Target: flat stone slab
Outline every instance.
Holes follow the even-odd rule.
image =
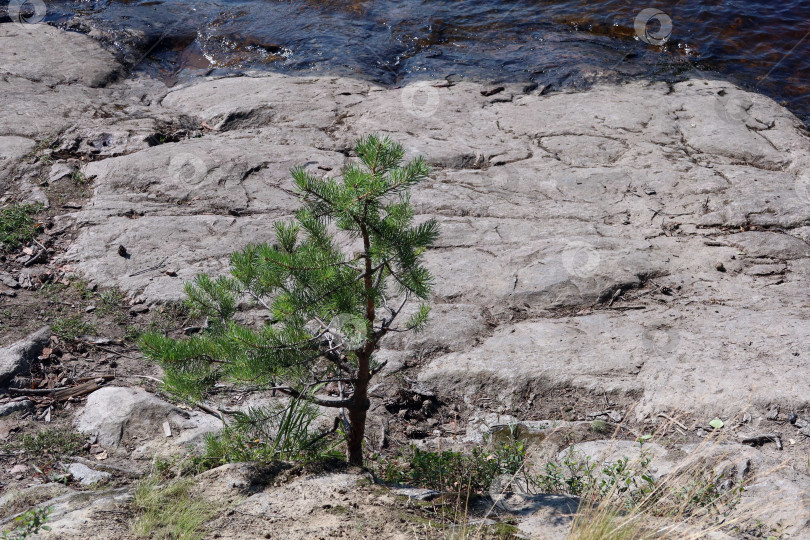
[[[69,32],[44,24],[0,24],[0,73],[10,75],[48,84],[63,84],[78,83],[86,86],[97,87],[103,86],[116,78],[121,67],[111,53],[103,49],[98,42],[87,36],[74,32]]]
[[[167,455],[188,450],[188,446],[199,443],[206,434],[218,432],[223,427],[220,419],[195,411],[185,411],[167,402],[140,388],[108,386],[96,391],[90,395],[84,408],[75,420],[75,426],[78,431],[95,437],[98,443],[105,446],[117,446],[132,439],[137,439],[139,445],[133,452],[132,459],[150,459],[156,455]],[[169,424],[173,436],[165,437],[164,422]]]

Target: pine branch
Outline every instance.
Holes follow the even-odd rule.
[[[268,389],[271,390],[277,390],[287,394],[296,399],[302,399],[319,406],[337,408],[349,407],[354,404],[354,398],[341,399],[337,400],[325,399],[314,396],[305,395],[291,387],[285,386],[279,386]]]

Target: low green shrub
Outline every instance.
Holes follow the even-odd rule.
[[[67,341],[78,341],[82,336],[92,334],[96,332],[95,327],[90,323],[85,321],[79,316],[73,316],[58,319],[54,322],[51,328],[53,333],[59,337]]]
[[[133,533],[141,537],[164,540],[196,540],[205,537],[203,525],[216,514],[214,505],[203,498],[192,496],[191,490],[194,482],[190,479],[180,479],[161,486],[159,477],[150,476],[136,484],[132,505],[135,515],[132,525]]]
[[[86,440],[84,435],[62,428],[48,428],[33,434],[24,434],[15,441],[6,445],[9,450],[22,450],[31,458],[40,463],[46,463],[60,460],[65,457],[77,454],[83,451]]]
[[[591,458],[571,449],[563,459],[561,463],[552,461],[545,464],[544,470],[535,477],[535,488],[541,492],[600,498],[612,494],[617,494],[626,498],[629,505],[636,503],[654,490],[656,483],[649,470],[649,464],[652,458],[649,453],[643,450],[639,459],[631,463],[629,457],[623,457],[613,462],[596,462]]]
[[[444,492],[463,492],[483,493],[487,491],[496,477],[503,474],[515,476],[521,475],[526,463],[526,450],[522,441],[515,440],[497,444],[490,450],[480,446],[474,447],[469,454],[452,451],[433,452],[421,450],[413,446],[405,453],[388,459],[378,455],[375,464],[375,472],[383,481],[391,483],[403,483]]]
[[[264,463],[279,461],[307,462],[342,455],[336,451],[334,438],[330,437],[336,430],[324,433],[316,433],[313,428],[314,423],[320,415],[316,407],[306,401],[290,399],[286,405],[252,408],[242,413],[234,414],[234,422],[227,426],[221,433],[206,437],[204,454],[196,460],[195,466],[199,469],[207,469],[228,463],[250,461]]]
[[[34,216],[40,209],[42,205],[36,204],[13,204],[0,209],[0,243],[5,250],[10,251],[18,249],[22,244],[30,241],[36,237],[37,231],[37,226]]]
[[[44,508],[32,508],[12,520],[18,526],[2,533],[3,540],[21,540],[38,533],[40,530],[49,531],[50,527],[44,524],[49,520],[49,514],[53,511],[51,507]]]

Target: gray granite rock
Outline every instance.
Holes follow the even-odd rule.
[[[68,466],[68,472],[72,475],[74,479],[79,481],[83,485],[91,485],[106,482],[112,475],[109,473],[93,469],[83,464],[77,463],[73,463]]]
[[[392,336],[381,353],[395,369],[409,357],[434,356],[419,378],[423,383],[471,402],[484,393],[506,407],[521,406],[516,397],[565,385],[641,398],[638,416],[665,409],[705,410],[707,415],[738,411],[750,401],[806,404],[809,381],[802,358],[810,353],[801,329],[809,319],[799,300],[810,266],[810,249],[802,228],[810,219],[810,197],[803,190],[810,144],[795,117],[772,101],[719,81],[690,81],[673,85],[638,83],[542,96],[512,92],[512,102],[492,102],[475,84],[427,85],[390,90],[346,79],[299,78],[268,74],[261,76],[206,80],[169,91],[161,103],[162,113],[195,116],[214,131],[202,138],[167,144],[92,163],[87,169],[97,182],[93,204],[70,217],[82,229],[66,258],[94,280],[113,283],[155,301],[182,297],[182,283],[200,272],[225,273],[228,253],[244,244],[270,239],[272,221],[288,218],[297,204],[290,194],[289,167],[300,163],[316,173],[335,174],[346,160],[342,153],[358,135],[377,130],[404,142],[409,155],[423,154],[435,166],[432,178],[412,194],[417,213],[440,221],[442,236],[426,257],[436,276],[435,317],[423,336]],[[725,111],[721,97],[750,100],[744,114]],[[764,273],[748,269],[787,262],[784,273]],[[177,278],[156,270],[140,273],[161,263],[179,269]],[[130,260],[115,255],[118,244],[129,246]]]
[[[6,347],[0,349],[0,387],[7,386],[15,376],[24,374],[29,368],[30,364],[50,342],[50,327],[44,327],[36,332]]]
[[[217,432],[222,428],[222,421],[212,416],[195,411],[186,411],[160,399],[143,389],[127,387],[104,387],[90,395],[84,408],[75,420],[76,429],[82,433],[96,436],[98,443],[106,446],[133,445],[135,452],[133,457],[137,459],[150,459],[156,454],[186,451],[189,444],[199,443],[205,434]],[[172,429],[172,437],[166,438],[163,425],[167,421]]]
[[[13,174],[17,165],[35,146],[35,142],[28,138],[13,136],[0,136],[0,186],[4,186]]]
[[[0,404],[0,418],[7,416],[16,412],[27,410],[33,408],[33,402],[29,400],[25,399],[25,400],[16,401]]]
[[[288,169],[299,164],[316,174],[335,175],[349,159],[354,138],[374,131],[402,141],[409,156],[424,155],[435,171],[412,197],[419,219],[437,218],[443,234],[426,258],[436,277],[433,319],[421,336],[390,336],[380,354],[394,372],[413,359],[422,362],[417,383],[441,398],[460,398],[475,411],[484,399],[489,410],[507,410],[518,416],[547,418],[543,406],[563,388],[575,395],[609,395],[631,420],[679,410],[704,421],[750,409],[753,416],[776,404],[795,411],[810,407],[807,283],[810,278],[810,140],[799,120],[773,101],[720,80],[690,80],[675,84],[641,82],[597,86],[585,92],[526,94],[512,84],[497,96],[483,96],[480,84],[426,81],[395,89],[343,78],[294,77],[271,73],[204,79],[170,89],[149,78],[112,82],[120,68],[88,38],[36,24],[22,29],[0,24],[0,43],[25,44],[0,50],[0,183],[7,184],[23,173],[33,194],[38,171],[29,171],[26,157],[39,141],[51,141],[56,149],[94,156],[83,172],[93,180],[94,194],[76,212],[57,218],[56,230],[77,229],[77,236],[62,261],[96,282],[117,286],[149,303],[181,298],[183,283],[201,272],[224,274],[230,252],[247,244],[271,239],[273,221],[289,218],[296,206]],[[133,456],[148,458],[220,427],[216,418],[181,410],[139,389],[104,388],[92,394],[76,425],[105,444],[133,447]],[[0,384],[22,368],[26,355],[0,356]],[[258,515],[284,496],[266,495],[243,503]],[[805,522],[783,514],[776,516],[800,536]],[[799,473],[787,483],[791,500],[801,500]],[[165,439],[161,425],[169,420],[174,436]],[[131,258],[117,256],[118,245],[125,245]],[[88,54],[86,65],[76,60],[77,50]]]
[[[67,32],[45,24],[0,24],[0,73],[51,85],[77,83],[92,87],[100,87],[114,80],[119,74],[121,67],[111,53],[107,52],[94,40],[84,35],[73,32]]]

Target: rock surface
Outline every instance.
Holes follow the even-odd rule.
[[[598,86],[586,92],[539,95],[510,86],[496,96],[484,97],[478,84],[421,83],[402,89],[387,89],[351,79],[294,77],[272,74],[205,80],[167,90],[147,81],[128,81],[106,88],[91,88],[96,76],[49,89],[32,107],[16,107],[16,100],[34,94],[35,83],[10,69],[3,95],[4,110],[28,111],[48,128],[2,115],[0,137],[28,137],[45,132],[62,133],[59,144],[93,149],[98,158],[83,171],[94,180],[93,202],[61,220],[60,227],[77,225],[80,234],[64,259],[96,282],[117,285],[152,302],[182,297],[182,283],[200,272],[225,273],[229,252],[246,244],[270,239],[273,220],[289,218],[297,204],[290,192],[289,167],[299,164],[318,174],[337,174],[358,135],[374,131],[402,140],[410,155],[425,154],[435,173],[412,197],[421,219],[438,218],[443,235],[427,259],[437,278],[434,319],[425,336],[390,339],[384,352],[395,368],[409,358],[432,358],[419,380],[473,404],[484,396],[506,407],[526,408],[525,397],[571,386],[641,401],[638,417],[662,410],[704,411],[709,416],[738,413],[749,401],[759,408],[776,402],[797,409],[808,405],[808,309],[803,293],[810,266],[810,142],[797,118],[769,99],[714,80]],[[200,137],[154,144],[160,125],[200,127]],[[28,29],[27,40],[48,43],[54,29]],[[75,57],[64,54],[64,81],[79,73]],[[114,73],[105,59],[93,55],[91,73]],[[17,53],[23,64],[36,63],[26,48]],[[116,255],[118,245],[128,246],[129,259]],[[728,103],[745,102],[746,109],[725,110]],[[179,270],[168,275],[160,270],[168,265]]]
[[[7,403],[0,405],[0,418],[12,414],[12,413],[28,409],[33,408],[33,403],[29,400],[25,400],[15,401]]]
[[[736,413],[751,399],[758,406],[777,401],[795,407],[808,406],[807,337],[808,311],[802,295],[810,267],[810,204],[804,182],[810,144],[797,119],[767,98],[742,91],[725,82],[694,80],[672,85],[639,83],[545,96],[511,92],[510,102],[483,97],[477,85],[464,83],[389,90],[351,80],[265,76],[209,80],[169,91],[159,110],[196,117],[214,130],[201,138],[171,143],[90,164],[96,185],[94,204],[72,216],[82,229],[67,258],[97,282],[114,282],[153,301],[182,297],[182,282],[201,272],[226,272],[227,254],[238,246],[270,239],[272,221],[289,217],[296,204],[289,194],[289,168],[296,163],[323,174],[336,174],[356,136],[376,130],[403,141],[410,155],[424,154],[435,167],[431,180],[412,195],[421,218],[437,217],[443,234],[427,259],[437,278],[434,320],[424,337],[389,340],[390,358],[433,356],[420,381],[473,403],[485,394],[506,406],[522,406],[521,397],[569,386],[641,399],[638,416],[667,409],[707,410],[707,414]],[[752,104],[741,118],[723,114],[721,94],[747,98]],[[163,262],[181,270],[177,277],[142,271]],[[117,257],[114,246],[132,246],[132,259]]]
[[[111,477],[110,473],[95,470],[83,464],[77,463],[73,463],[68,466],[68,472],[83,485],[92,485],[98,483],[103,483]]]
[[[100,539],[116,537],[129,532],[115,520],[107,517],[121,511],[125,504],[132,500],[131,488],[126,487],[96,491],[74,491],[48,501],[40,506],[52,508],[48,524],[52,529],[47,532],[41,532],[39,536],[43,538],[85,538]]]
[[[185,450],[187,445],[200,442],[203,435],[222,429],[222,422],[212,416],[193,411],[189,412],[172,405],[139,388],[123,387],[105,387],[91,394],[83,410],[76,419],[75,425],[78,431],[96,437],[99,444],[112,447],[134,440],[136,446],[133,457],[137,459],[150,459],[154,455],[181,451]],[[165,437],[163,422],[168,422],[172,430],[172,437]]]
[[[424,155],[435,168],[430,179],[412,193],[419,219],[437,218],[443,234],[426,258],[436,277],[433,318],[424,335],[390,337],[379,356],[389,360],[388,374],[417,364],[417,384],[439,400],[462,400],[471,412],[465,441],[479,443],[495,424],[528,418],[555,418],[585,396],[605,400],[619,417],[657,418],[656,413],[679,411],[707,422],[716,416],[727,420],[747,409],[757,425],[767,409],[806,412],[810,406],[807,280],[810,276],[810,140],[797,118],[771,100],[718,80],[690,80],[675,84],[639,82],[545,95],[507,84],[497,96],[484,96],[478,84],[433,81],[393,90],[350,79],[297,77],[268,73],[205,79],[170,89],[149,78],[115,81],[122,68],[90,38],[44,26],[0,26],[0,82],[0,186],[26,200],[42,198],[41,172],[32,166],[30,153],[46,146],[57,162],[44,173],[55,183],[76,170],[92,181],[93,195],[56,220],[55,230],[75,232],[75,240],[60,261],[97,283],[118,287],[148,304],[181,298],[183,282],[202,272],[224,274],[231,251],[272,237],[272,222],[290,217],[297,206],[288,169],[299,164],[315,174],[334,175],[349,161],[354,138],[372,131],[387,134],[404,144],[409,156]],[[137,460],[179,453],[203,435],[222,428],[218,418],[174,406],[139,388],[106,387],[91,394],[76,421],[77,429]],[[300,479],[239,501],[239,514],[249,526],[288,527],[301,536],[345,532],[345,515],[325,508],[350,489],[359,490],[359,475],[339,473]],[[54,534],[82,538],[97,511],[116,511],[129,494],[120,490],[91,495],[71,493],[56,501]],[[49,341],[47,329],[0,351],[0,385],[7,385]],[[786,499],[805,505],[806,472],[797,468],[780,476],[766,475],[746,493],[753,502],[784,489]],[[521,528],[529,534],[564,510],[565,501],[514,496],[526,509]],[[807,530],[805,518],[778,507],[770,516],[799,538]],[[394,494],[375,495],[350,515],[359,523],[392,503]],[[737,445],[727,450],[747,458],[759,473],[775,464]],[[659,472],[673,466],[675,456],[662,449],[654,465]],[[218,472],[232,491],[242,472]],[[603,442],[583,447],[589,453],[606,455]],[[383,522],[376,534],[397,533],[395,524]],[[162,423],[168,422],[173,436],[166,438]],[[324,518],[315,532],[312,515]],[[580,417],[576,430],[590,429]]]
[[[112,55],[94,41],[76,33],[62,31],[55,27],[44,25],[0,24],[0,73],[51,85],[77,83],[92,87],[100,87],[115,79],[122,68]]]
[[[50,327],[44,327],[25,338],[14,343],[7,347],[0,349],[0,387],[7,387],[11,381],[16,375],[21,374],[28,370],[31,362],[42,352],[42,349],[48,345],[50,340]]]

